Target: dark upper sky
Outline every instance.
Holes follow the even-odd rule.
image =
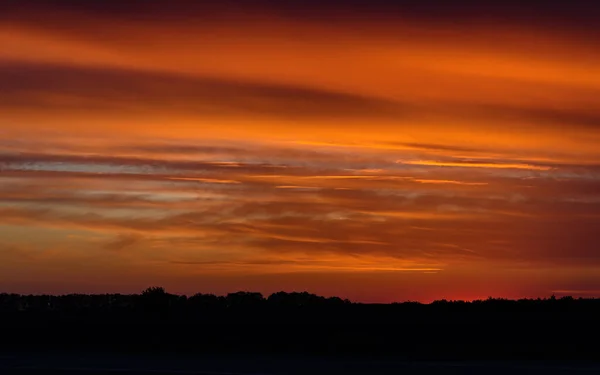
[[[66,11],[110,18],[134,19],[138,18],[163,19],[197,18],[197,22],[210,21],[201,17],[236,16],[241,17],[246,16],[270,14],[305,21],[347,21],[352,22],[410,20],[415,19],[447,23],[483,23],[488,22],[513,24],[518,23],[546,28],[557,28],[569,31],[594,34],[598,32],[597,20],[600,16],[600,6],[597,2],[581,0],[562,1],[558,0],[539,0],[519,1],[515,0],[493,1],[461,0],[450,1],[440,0],[398,0],[394,1],[374,0],[332,0],[328,1],[310,0],[281,0],[277,1],[261,0],[226,0],[215,2],[185,1],[154,1],[134,0],[119,2],[108,2],[99,0],[75,1],[32,0],[27,2],[7,1],[0,5],[2,19],[30,16],[36,14],[50,16],[52,12]]]

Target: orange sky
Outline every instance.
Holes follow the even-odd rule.
[[[474,8],[460,0],[454,8],[438,0],[427,1],[438,11],[378,0],[368,4],[357,1],[340,8],[309,1],[302,7],[293,1],[224,2],[217,7],[182,1],[146,6],[134,2],[120,6],[90,0],[87,4],[67,1],[33,1],[29,7],[3,4],[0,9],[0,290],[28,293],[132,292],[157,283],[177,293],[300,290],[364,301],[543,296],[553,294],[600,295],[600,147],[600,53],[597,27],[587,23],[600,8],[575,1],[572,9],[557,9],[550,0],[543,16],[534,7],[504,7],[498,1]]]

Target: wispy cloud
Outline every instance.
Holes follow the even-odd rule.
[[[426,166],[447,167],[474,168],[485,168],[508,169],[518,169],[535,170],[546,171],[551,169],[551,167],[545,166],[538,166],[529,164],[513,163],[494,163],[478,161],[454,161],[456,162],[444,161],[421,160],[403,161],[396,161],[401,164],[418,165]]]

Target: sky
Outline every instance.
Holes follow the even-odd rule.
[[[23,293],[132,293],[157,284],[176,294],[204,293],[302,291],[366,302],[419,301],[497,297],[511,298],[561,296],[600,297],[600,26],[600,6],[592,1],[382,1],[294,1],[48,1],[0,2],[0,291]]]

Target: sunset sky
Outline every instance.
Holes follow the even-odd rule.
[[[216,1],[31,1],[0,1],[0,291],[26,293],[135,292],[157,284],[174,293],[203,293],[303,291],[367,302],[500,297],[600,296],[600,5],[593,1],[342,0]]]

